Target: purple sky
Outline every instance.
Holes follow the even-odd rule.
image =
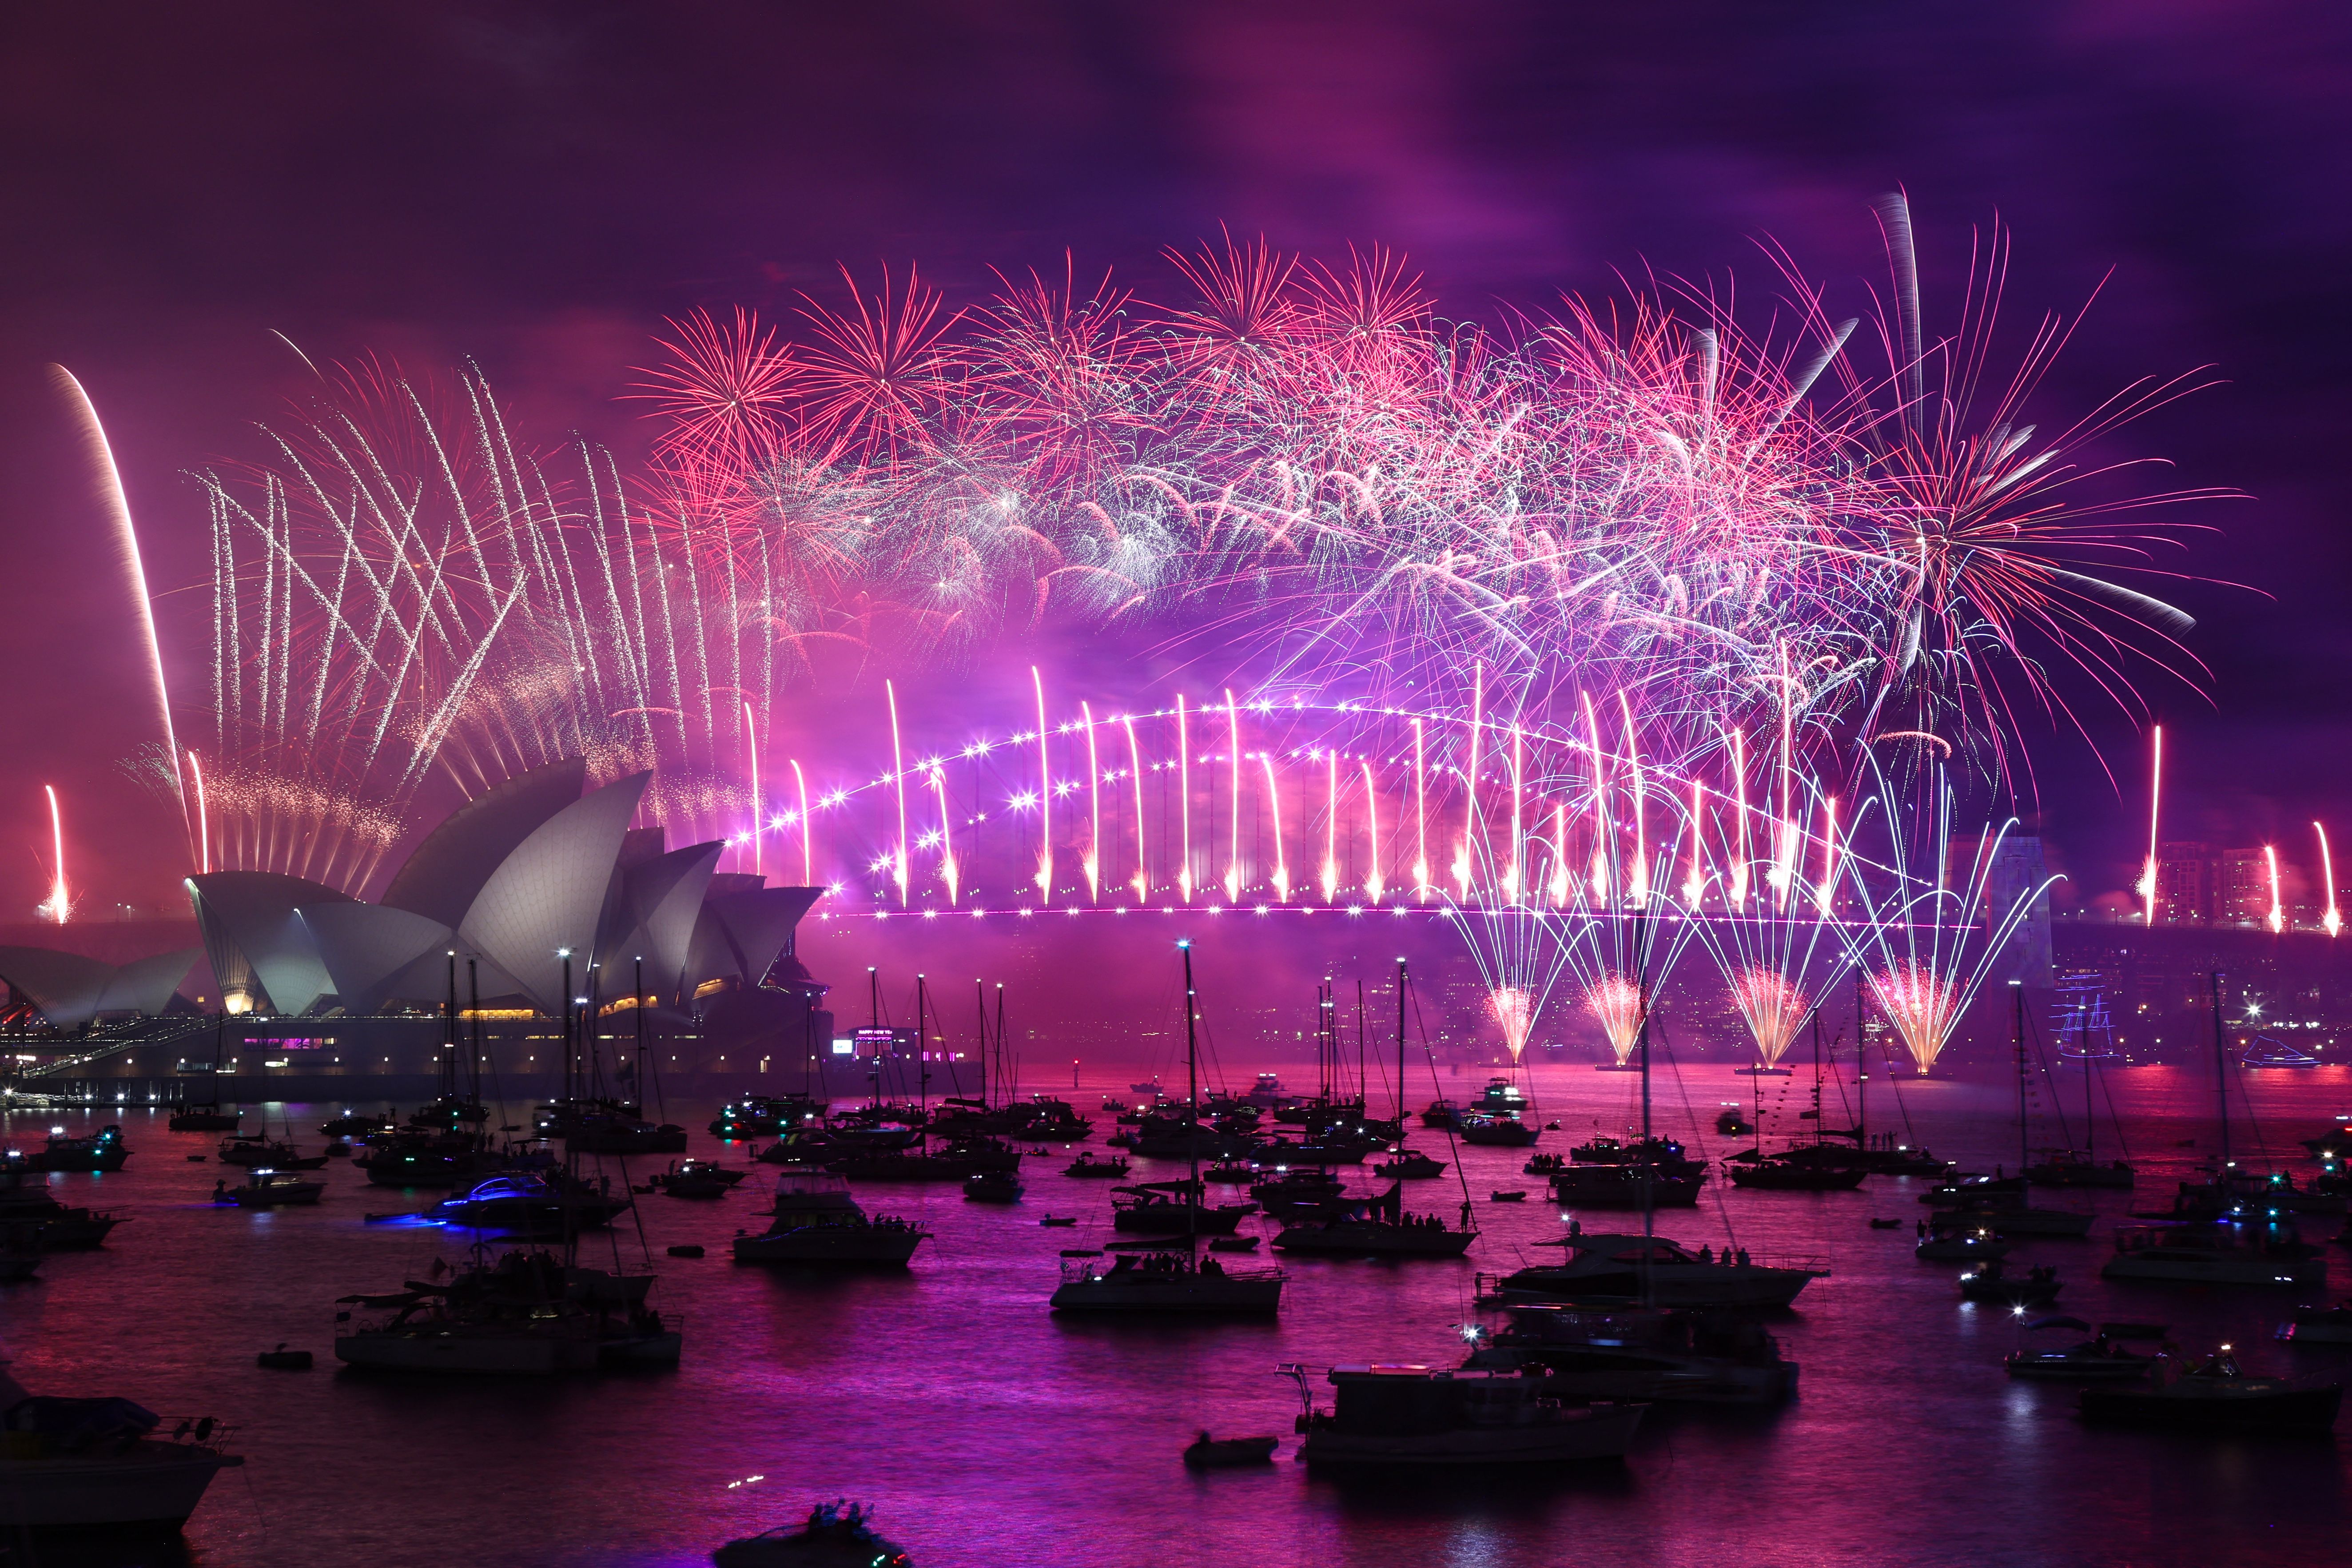
[[[1159,248],[1232,228],[1314,250],[1373,240],[1406,249],[1454,315],[1612,286],[1619,269],[1769,279],[1753,239],[1775,236],[1815,275],[1848,283],[1884,273],[1871,199],[1900,184],[1921,221],[1929,300],[1948,298],[1973,226],[1998,213],[2018,234],[2009,300],[2016,328],[2113,279],[2048,388],[2049,414],[2069,415],[2134,377],[2211,364],[2229,384],[2136,426],[2112,450],[2171,458],[2181,485],[2238,485],[2258,499],[2197,513],[2226,530],[2186,563],[2263,593],[2188,588],[2212,699],[2154,688],[2178,748],[2178,830],[2306,848],[2310,816],[2341,807],[2348,722],[2338,445],[2343,427],[2352,17],[2315,3],[1612,5],[1287,3],[797,5],[413,4],[17,8],[0,23],[0,436],[10,481],[0,494],[10,725],[0,784],[0,918],[19,918],[42,893],[43,782],[64,787],[90,910],[170,898],[177,831],[113,766],[152,733],[118,575],[42,366],[70,364],[109,420],[161,593],[203,581],[204,515],[181,469],[252,449],[247,423],[281,415],[308,375],[272,327],[321,360],[377,353],[421,372],[474,354],[541,438],[575,427],[627,447],[634,416],[612,402],[664,313],[742,301],[779,314],[835,263],[915,260],[950,291],[984,287],[988,268],[1079,262],[1150,281]],[[2136,827],[2080,741],[2042,745],[2049,825],[2094,892],[2126,879]],[[2138,744],[2109,713],[2094,729],[2138,789]],[[201,691],[203,644],[175,641],[174,680]]]

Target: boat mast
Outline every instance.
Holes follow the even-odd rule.
[[[1182,939],[1178,943],[1182,957],[1188,1085],[1188,1180],[1185,1196],[1188,1240],[1196,1241],[1200,1197],[1199,1160],[1200,1125],[1197,1079],[1196,1005],[1190,939]]]
[[[1400,1146],[1407,1137],[1407,1115],[1405,1095],[1406,1053],[1406,960],[1401,955],[1397,961],[1397,1010],[1398,1070],[1395,1105]]]
[[[2095,1132],[2094,1121],[2095,1106],[2093,1092],[2094,1063],[2088,1049],[2088,1009],[2078,1001],[2076,1007],[2076,1029],[2079,1053],[2083,1058],[2085,1079],[2085,1139],[2084,1160],[2086,1165],[2095,1163]]]
[[[2221,973],[2214,970],[2209,976],[2216,1067],[2217,1099],[2220,1116],[2220,1169],[2217,1173],[2217,1182],[2226,1183],[2230,1159],[2230,1135],[2227,1094],[2228,1068],[2221,994]]]
[[[927,994],[925,974],[919,971],[918,981],[916,1032],[918,1037],[918,1051],[919,1108],[923,1119],[927,1121],[929,1079],[927,1026]]]
[[[2021,981],[2011,980],[2011,984],[2013,1006],[2013,1051],[2017,1087],[2018,1121],[2021,1160],[2020,1180],[2023,1181],[2026,1168],[2030,1162],[2027,1081],[2025,1057],[2023,991]]]
[[[872,1108],[878,1112],[882,1100],[881,1089],[882,1077],[882,1046],[877,1035],[875,1038],[875,1051],[871,1070],[872,1092]],[[878,971],[876,966],[869,966],[869,1028],[879,1029],[879,1006]]]
[[[481,1107],[480,1078],[483,1055],[482,1021],[478,985],[478,958],[469,954],[467,962],[467,974],[473,1065],[473,1100],[477,1110]],[[486,1116],[483,1123],[479,1123],[475,1143],[478,1149],[488,1149],[489,1129]]]
[[[1858,1149],[1865,1151],[1869,1148],[1866,1116],[1866,1091],[1867,1071],[1866,1036],[1862,996],[1858,987],[1856,1001],[1856,1123],[1854,1128]]]
[[[1359,1036],[1359,1075],[1356,1099],[1363,1110],[1369,1110],[1368,1039],[1364,985],[1360,974],[1356,982]]]
[[[982,1071],[982,1099],[983,1112],[989,1108],[991,1084],[996,1067],[991,1057],[983,979],[975,977],[975,998],[980,1057]]]
[[[445,1024],[441,1069],[442,1093],[452,1099],[456,1098],[457,1083],[457,984],[456,953],[454,948],[447,952],[447,998],[445,1009]]]
[[[1653,1141],[1652,1069],[1649,1010],[1650,995],[1647,909],[1636,912],[1636,949],[1640,963],[1638,997],[1640,1008],[1639,1043],[1640,1059],[1641,1105],[1640,1197],[1644,1227],[1640,1281],[1643,1309],[1646,1311],[1655,1308],[1654,1263],[1654,1181],[1655,1149]]]
[[[635,1021],[635,1028],[634,1081],[642,1112],[646,1078],[646,1000],[643,980],[643,960],[641,954],[635,956],[634,968]]]

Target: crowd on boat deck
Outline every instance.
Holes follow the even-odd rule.
[[[1113,1264],[1112,1272],[1131,1271],[1146,1273],[1176,1273],[1184,1271],[1184,1261],[1171,1254],[1151,1254],[1140,1258],[1131,1255],[1121,1255]],[[1204,1275],[1223,1275],[1225,1271],[1217,1259],[1212,1258],[1202,1260],[1197,1271]]]
[[[1719,1261],[1727,1265],[1747,1267],[1749,1263],[1749,1256],[1746,1248],[1734,1249],[1727,1247],[1721,1255]],[[1697,1260],[1702,1263],[1713,1263],[1718,1260],[1708,1245],[1703,1243],[1696,1254]]]

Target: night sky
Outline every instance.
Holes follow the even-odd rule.
[[[310,374],[271,328],[322,362],[375,355],[421,373],[474,355],[541,442],[575,428],[629,454],[644,433],[622,392],[665,314],[744,302],[780,316],[835,267],[914,260],[956,297],[987,287],[992,267],[1107,267],[1149,285],[1161,248],[1233,231],[1327,255],[1352,240],[1401,247],[1456,317],[1618,287],[1620,273],[1724,277],[1769,293],[1764,236],[1853,296],[1885,271],[1872,200],[1900,185],[1919,218],[1929,308],[1952,302],[1974,226],[1998,216],[2016,229],[2011,329],[2100,295],[2044,394],[2048,417],[2074,415],[2132,379],[2210,366],[2227,384],[2129,427],[2103,455],[2169,458],[2178,485],[2237,487],[2253,498],[2180,514],[2218,528],[2177,564],[2247,586],[2189,585],[2203,689],[2147,680],[2177,749],[2175,833],[2307,848],[2309,817],[2348,804],[2341,473],[2352,226],[2352,17],[2340,6],[2242,0],[1814,6],[1279,3],[440,5],[11,7],[0,23],[0,552],[9,709],[0,787],[0,919],[23,919],[43,891],[44,782],[68,795],[89,914],[173,900],[179,830],[116,766],[152,731],[120,577],[44,365],[70,365],[106,416],[141,524],[184,711],[200,702],[205,658],[202,507],[183,469],[255,452],[250,422],[283,416]],[[2089,895],[2133,875],[2139,807],[2119,805],[2101,753],[2137,802],[2141,742],[2117,713],[2089,708],[2090,738],[2035,735],[2045,824]]]

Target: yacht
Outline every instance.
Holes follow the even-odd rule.
[[[1402,1184],[1392,1184],[1388,1193],[1375,1199],[1355,1202],[1340,1215],[1285,1227],[1271,1244],[1279,1251],[1348,1257],[1460,1258],[1478,1234],[1471,1228],[1451,1229],[1438,1215],[1412,1216],[1402,1209]]]
[[[1257,1210],[1257,1204],[1248,1203],[1209,1205],[1202,1202],[1198,1184],[1180,1181],[1120,1186],[1112,1190],[1121,1195],[1113,1199],[1115,1230],[1157,1236],[1229,1235],[1235,1233],[1240,1220]]]
[[[467,1228],[505,1230],[552,1235],[608,1226],[630,1206],[625,1197],[615,1197],[585,1182],[556,1172],[514,1172],[487,1178],[424,1211],[427,1220]]]
[[[1516,1117],[1473,1111],[1464,1115],[1458,1123],[1457,1135],[1464,1143],[1472,1145],[1523,1148],[1532,1146],[1539,1138],[1539,1130]]]
[[[1441,1099],[1432,1101],[1419,1115],[1424,1128],[1434,1130],[1458,1130],[1461,1123],[1461,1110],[1452,1100]]]
[[[245,1183],[234,1188],[217,1184],[214,1203],[247,1208],[269,1208],[289,1205],[317,1205],[326,1188],[325,1182],[307,1179],[299,1173],[256,1168],[249,1171]]]
[[[1056,1312],[1124,1314],[1255,1315],[1278,1311],[1285,1275],[1279,1268],[1229,1268],[1213,1257],[1201,1260],[1179,1252],[1119,1255],[1105,1265],[1095,1256],[1083,1252],[1064,1258],[1060,1281],[1049,1301]]]
[[[122,1222],[111,1214],[62,1205],[50,1194],[45,1183],[26,1184],[26,1157],[12,1150],[0,1158],[0,1250],[17,1255],[48,1251],[86,1249],[101,1246],[113,1227]]]
[[[2185,1426],[2205,1431],[2326,1432],[2335,1425],[2342,1395],[2340,1382],[2251,1375],[2242,1371],[2227,1343],[2213,1357],[2189,1366],[2166,1354],[2158,1356],[2145,1385],[2085,1388],[2079,1398],[2084,1420],[2139,1426]]]
[[[1375,1173],[1393,1179],[1431,1179],[1442,1176],[1447,1168],[1446,1163],[1417,1151],[1399,1147],[1391,1158],[1374,1165]]]
[[[1704,1167],[1676,1168],[1606,1163],[1550,1166],[1550,1191],[1555,1201],[1567,1206],[1613,1209],[1639,1209],[1646,1199],[1653,1207],[1696,1207],[1708,1175]]]
[[[26,1169],[36,1172],[110,1173],[121,1170],[131,1152],[123,1144],[121,1126],[110,1123],[91,1134],[69,1137],[62,1128],[52,1128],[44,1147],[26,1156]]]
[[[251,1167],[266,1165],[277,1170],[321,1169],[328,1162],[325,1155],[305,1157],[289,1142],[270,1138],[264,1134],[240,1135],[223,1140],[216,1149],[216,1157],[222,1163]]]
[[[1090,1151],[1082,1151],[1062,1173],[1066,1177],[1083,1179],[1125,1179],[1130,1173],[1130,1162],[1120,1156],[1098,1157]]]
[[[2318,1307],[2296,1309],[2288,1321],[2280,1325],[2274,1336],[2280,1340],[2306,1344],[2335,1344],[2352,1343],[2352,1301],[2343,1301],[2332,1308]]]
[[[2094,1334],[2091,1324],[2072,1316],[2047,1316],[2025,1323],[2025,1331],[2071,1330],[2093,1336],[2052,1351],[2021,1349],[2005,1358],[2005,1366],[2011,1377],[2042,1381],[2146,1381],[2155,1363],[2156,1355],[2130,1352],[2128,1343],[2162,1340],[2167,1332],[2163,1325],[2102,1323]]]
[[[201,1102],[185,1102],[168,1118],[167,1128],[171,1131],[236,1132],[241,1125],[241,1114],[222,1111],[216,1100]]]
[[[1741,1188],[1768,1191],[1852,1191],[1858,1188],[1868,1173],[1862,1168],[1778,1157],[1767,1157],[1751,1163],[1724,1162],[1732,1184]]]
[[[390,1116],[363,1115],[347,1109],[340,1115],[330,1119],[318,1129],[322,1135],[331,1140],[367,1139],[387,1134],[393,1131],[394,1123]]]
[[[1326,1374],[1335,1394],[1329,1410],[1316,1407],[1305,1367],[1292,1363],[1281,1369],[1297,1382],[1301,1400],[1299,1458],[1311,1466],[1494,1467],[1499,1465],[1623,1458],[1648,1407],[1638,1404],[1566,1405],[1543,1394],[1540,1380],[1486,1370],[1443,1371],[1423,1365],[1369,1364],[1334,1366]]]
[[[352,1367],[382,1371],[539,1375],[587,1371],[615,1363],[675,1363],[681,1337],[645,1304],[643,1290],[607,1288],[623,1282],[593,1271],[571,1269],[551,1253],[532,1250],[509,1252],[494,1262],[459,1268],[446,1284],[412,1281],[399,1293],[341,1297],[335,1348],[337,1359]]]
[[[27,1562],[34,1561],[32,1538],[42,1532],[73,1531],[179,1531],[193,1514],[215,1476],[245,1461],[226,1451],[231,1430],[210,1417],[181,1421],[166,1435],[159,1417],[125,1399],[31,1397],[2,1373],[10,1418],[5,1447],[0,1447],[0,1529],[26,1546]],[[47,1561],[79,1560],[63,1552]]]
[[[2042,1160],[2024,1167],[2025,1180],[2033,1185],[2075,1188],[2129,1189],[2136,1184],[2136,1171],[2132,1164],[2121,1159],[2100,1163],[2074,1150],[2050,1151]]]
[[[1759,1307],[1788,1307],[1812,1279],[1827,1277],[1830,1270],[1810,1265],[1770,1265],[1750,1261],[1746,1252],[1696,1255],[1668,1239],[1618,1233],[1585,1233],[1573,1222],[1566,1237],[1532,1245],[1567,1250],[1562,1262],[1524,1268],[1496,1281],[1496,1292],[1506,1306],[1531,1300],[1638,1300],[1643,1293],[1643,1274],[1648,1275],[1651,1298],[1657,1305],[1698,1308]]]
[[[736,1261],[751,1263],[829,1263],[906,1265],[929,1232],[899,1218],[871,1219],[856,1201],[847,1182],[836,1173],[814,1169],[787,1171],[778,1178],[772,1209],[772,1227],[762,1235],[738,1234],[732,1247]]]
[[[804,1522],[725,1542],[711,1554],[715,1568],[912,1568],[908,1554],[872,1529],[870,1511],[856,1503],[841,1500],[815,1506]]]
[[[1785,1403],[1797,1393],[1798,1364],[1782,1357],[1779,1342],[1753,1322],[1728,1315],[1633,1308],[1596,1311],[1544,1304],[1522,1304],[1509,1309],[1509,1326],[1496,1335],[1478,1334],[1465,1367],[1542,1376],[1544,1393],[1567,1399],[1622,1399],[1681,1403],[1770,1405]]]
[[[2115,1235],[2116,1254],[2100,1271],[2103,1279],[2176,1283],[2256,1285],[2317,1285],[2326,1282],[2326,1260],[2319,1248],[2302,1240],[2293,1226],[2282,1220],[2263,1222],[2195,1222],[2121,1226]]]
[[[855,1207],[848,1211],[828,1211],[797,1215],[779,1212],[768,1232],[756,1236],[739,1234],[733,1241],[732,1255],[737,1262],[764,1264],[848,1264],[906,1265],[929,1232],[911,1222],[893,1216],[871,1218]]]
[[[726,1105],[707,1127],[710,1134],[724,1141],[745,1141],[752,1138],[780,1136],[801,1125],[823,1125],[827,1108],[825,1103],[805,1094],[796,1093],[777,1096],[747,1095]]]

